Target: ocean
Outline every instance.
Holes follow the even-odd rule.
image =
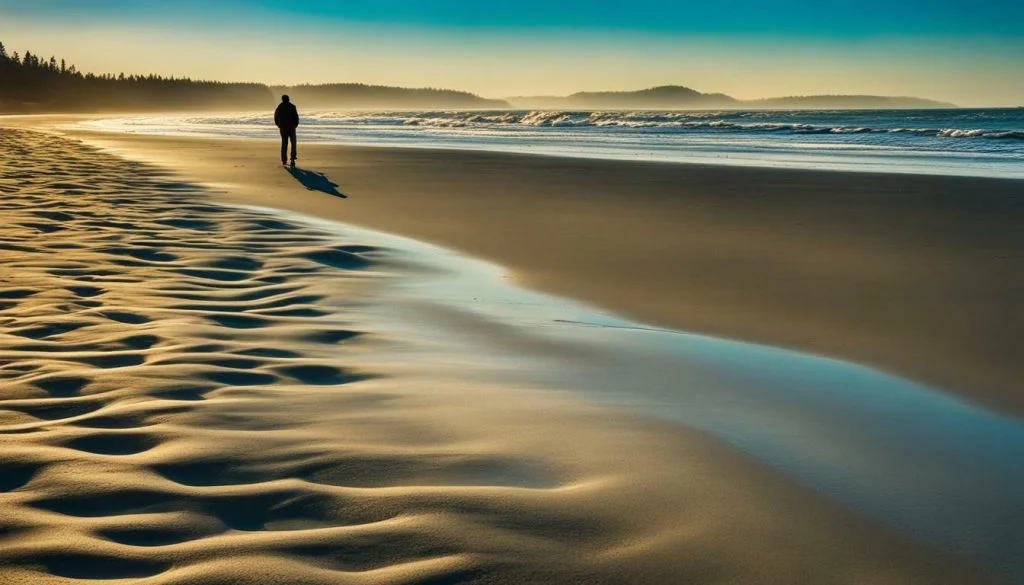
[[[873,172],[1024,178],[1024,107],[1004,109],[757,111],[304,111],[299,140],[310,143],[496,151],[591,158]],[[271,115],[262,112],[116,118],[86,122],[89,128],[129,133],[276,138]]]

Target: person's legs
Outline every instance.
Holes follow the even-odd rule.
[[[289,136],[289,131],[284,128],[280,128],[281,138],[281,160],[282,164],[287,164],[287,152]]]
[[[291,162],[294,163],[297,158],[297,130],[293,128],[290,132],[289,138],[291,142]]]

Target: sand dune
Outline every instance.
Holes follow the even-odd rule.
[[[967,567],[909,543],[749,462],[701,435],[535,390],[415,375],[415,364],[390,369],[374,352],[408,343],[373,331],[357,309],[392,269],[387,253],[366,242],[339,242],[335,236],[273,214],[213,204],[203,188],[179,182],[163,171],[46,134],[0,130],[0,249],[0,582],[37,584],[123,582],[157,585],[400,583],[977,583],[985,580]]]

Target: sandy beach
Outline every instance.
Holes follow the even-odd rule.
[[[473,375],[474,365],[413,337],[403,337],[380,316],[389,301],[386,284],[405,264],[374,242],[345,238],[272,209],[362,225],[433,242],[499,263],[527,286],[585,301],[653,324],[821,353],[941,386],[954,395],[1017,416],[1024,411],[1021,369],[1021,182],[604,162],[476,153],[306,146],[296,173],[274,164],[274,145],[265,142],[134,137],[74,132],[84,143],[50,134],[0,129],[0,246],[0,579],[14,583],[67,584],[114,580],[151,585],[398,583],[1012,583],[972,559],[938,550],[873,521],[699,431],[530,385]]]
[[[298,179],[274,164],[275,148],[270,142],[112,135],[74,131],[88,141],[176,168],[182,176],[219,187],[225,201],[275,207],[398,233],[460,250],[509,268],[515,277],[530,287],[586,301],[647,323],[801,350],[863,364],[930,384],[1016,416],[1024,414],[1024,324],[1018,302],[1024,290],[1024,229],[1024,185],[1015,180],[807,171],[583,160],[467,152],[305,145],[300,167],[309,173]],[[301,181],[345,197],[305,188]]]

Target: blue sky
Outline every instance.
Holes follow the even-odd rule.
[[[431,26],[488,27],[590,27],[664,33],[769,33],[847,36],[899,33],[996,33],[1021,35],[1024,25],[1024,3],[1010,0],[976,2],[943,0],[908,2],[888,0],[827,1],[799,0],[720,0],[704,3],[667,0],[560,0],[520,0],[514,3],[474,2],[455,0],[371,0],[362,2],[254,0],[253,3],[284,12],[330,15],[339,18],[373,22],[400,22]]]
[[[150,71],[232,79],[242,76],[265,82],[342,81],[451,86],[491,95],[564,93],[580,89],[621,89],[673,82],[748,97],[783,94],[834,93],[919,94],[968,104],[1024,104],[1024,1],[913,0],[723,0],[701,3],[660,0],[521,0],[503,3],[435,0],[0,0],[0,39],[11,46],[64,55],[84,68],[107,71]]]
[[[220,15],[257,11],[270,20],[276,15],[300,16],[357,23],[402,24],[430,27],[488,28],[505,29],[566,28],[618,29],[663,34],[699,33],[704,34],[762,33],[839,37],[890,34],[974,34],[1024,36],[1024,2],[1013,0],[934,0],[929,2],[921,0],[718,0],[704,3],[667,0],[520,0],[513,2],[490,2],[459,0],[214,0],[0,0],[0,9],[15,14],[127,21],[150,18],[156,15],[189,21],[206,13]]]

